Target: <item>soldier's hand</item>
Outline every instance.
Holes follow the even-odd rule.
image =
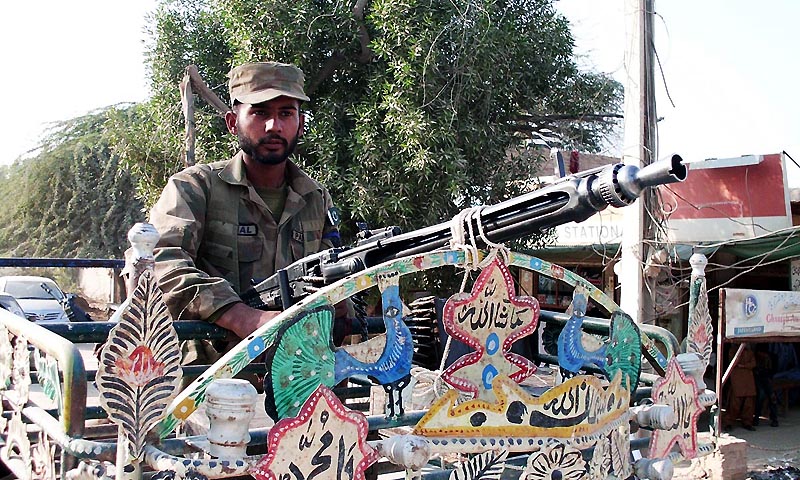
[[[252,308],[243,303],[237,303],[222,314],[215,323],[219,326],[230,330],[239,337],[243,339],[252,333],[257,329],[271,320],[281,313],[280,311],[264,311]]]

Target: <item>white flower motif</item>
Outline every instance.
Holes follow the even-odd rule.
[[[580,450],[564,445],[566,444],[558,443],[543,451],[537,453],[530,456],[527,466],[523,474],[524,480],[577,480],[586,478],[586,463],[583,459]]]

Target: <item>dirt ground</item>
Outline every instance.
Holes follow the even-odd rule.
[[[800,406],[790,407],[786,415],[778,417],[779,427],[770,427],[767,420],[762,419],[755,431],[748,431],[742,428],[735,428],[730,434],[746,441],[747,445],[748,470],[758,472],[763,471],[770,467],[791,467],[800,468]]]
[[[800,406],[794,406],[788,410],[785,415],[779,417],[779,427],[769,427],[769,420],[763,419],[755,431],[748,431],[741,427],[737,427],[725,434],[745,441],[747,446],[747,477],[741,477],[750,480],[795,480],[800,479]],[[697,468],[696,461],[691,464],[680,465],[676,466],[673,480],[693,480],[699,478],[706,478],[707,473]],[[701,433],[703,437],[709,433]]]

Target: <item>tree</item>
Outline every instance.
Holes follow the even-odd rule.
[[[299,149],[298,162],[330,188],[346,219],[367,221],[372,226],[396,224],[407,230],[447,219],[465,207],[498,202],[518,193],[540,159],[533,146],[543,138],[559,138],[566,146],[593,151],[614,126],[613,119],[619,108],[621,86],[603,74],[579,71],[572,58],[573,44],[567,20],[555,12],[550,0],[358,0],[351,2],[300,0],[295,2],[231,0],[176,0],[163,2],[153,16],[149,57],[154,97],[140,109],[147,120],[139,133],[128,133],[126,142],[114,146],[139,175],[145,195],[151,202],[169,175],[179,169],[183,130],[177,86],[185,66],[192,63],[221,98],[227,99],[226,74],[231,66],[246,61],[273,59],[298,64],[306,74],[306,91],[313,100],[304,106],[308,119],[307,131]],[[201,162],[227,158],[236,150],[221,121],[209,108],[199,103],[197,160]]]
[[[0,188],[8,202],[2,214],[3,226],[0,230],[0,251],[9,256],[121,258],[127,244],[127,232],[134,223],[144,219],[143,205],[136,194],[130,174],[120,167],[119,161],[110,148],[106,128],[109,115],[113,115],[118,121],[126,115],[124,107],[110,107],[73,119],[55,124],[43,140],[35,156],[19,160],[5,171],[0,183]]]

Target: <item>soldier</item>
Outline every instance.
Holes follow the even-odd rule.
[[[225,117],[228,131],[238,137],[240,151],[229,160],[192,166],[171,177],[150,213],[150,221],[162,235],[155,249],[156,271],[165,301],[174,319],[203,319],[223,327],[244,338],[280,313],[253,309],[242,302],[238,294],[249,288],[251,279],[263,279],[298,259],[339,244],[338,218],[329,192],[289,160],[304,129],[304,115],[300,112],[301,102],[310,100],[303,91],[304,74],[294,65],[272,62],[245,64],[232,69],[229,75],[229,89],[232,107]],[[213,362],[209,352],[187,351],[184,345],[184,363],[191,363],[197,356]]]

